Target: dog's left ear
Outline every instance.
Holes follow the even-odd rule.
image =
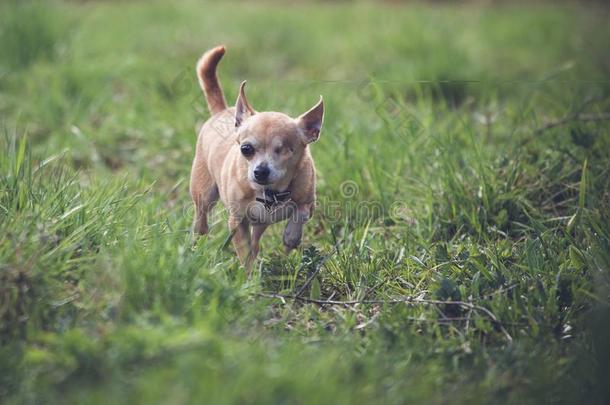
[[[319,137],[323,121],[324,113],[324,105],[322,96],[320,96],[318,103],[308,111],[297,118],[297,123],[304,137],[305,144],[308,144],[317,141]]]
[[[246,81],[243,81],[240,86],[239,94],[236,102],[235,121],[235,128],[239,127],[245,119],[255,114],[255,112],[249,104],[245,94],[245,89]]]

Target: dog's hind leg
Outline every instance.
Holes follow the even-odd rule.
[[[209,229],[207,219],[208,214],[218,199],[218,188],[213,182],[202,194],[199,202],[195,202],[195,211],[193,227],[193,234],[200,235],[207,234]]]
[[[205,164],[201,160],[196,157],[193,165],[193,169],[191,173],[190,191],[194,204],[194,210],[193,233],[195,236],[207,234],[208,228],[207,215],[219,197],[218,188],[214,181]]]

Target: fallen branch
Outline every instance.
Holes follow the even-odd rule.
[[[273,293],[259,293],[258,295],[262,297],[280,299],[284,301],[288,299],[291,300],[315,304],[322,306],[327,305],[338,305],[347,306],[361,304],[395,304],[418,305],[457,305],[463,308],[484,313],[501,331],[509,342],[513,341],[512,337],[493,313],[488,309],[482,306],[477,305],[470,302],[460,301],[449,301],[429,299],[415,298],[410,296],[394,299],[380,300],[382,299],[356,300],[330,300],[313,299],[295,295],[288,295]]]
[[[338,250],[339,242],[337,242],[331,252],[323,257],[321,261],[317,264],[316,268],[301,287],[296,293],[295,296],[299,296],[303,293],[313,280],[318,274],[324,265]],[[303,267],[302,264],[298,271],[299,273]]]
[[[558,120],[548,122],[548,123],[538,128],[534,132],[534,134],[539,134],[548,130],[556,127],[565,125],[573,121],[590,122],[610,120],[610,113],[602,113],[597,115],[589,114],[574,114]]]

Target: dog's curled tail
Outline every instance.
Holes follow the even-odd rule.
[[[203,55],[199,60],[196,67],[199,83],[205,95],[209,110],[212,115],[222,111],[227,108],[226,102],[216,74],[216,67],[223,56],[225,52],[225,47],[221,45],[207,51]]]

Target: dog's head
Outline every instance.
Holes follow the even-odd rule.
[[[242,157],[247,163],[248,171],[247,175],[248,179],[253,185],[270,187],[293,177],[295,170],[303,156],[308,144],[316,141],[319,137],[323,120],[324,110],[322,96],[317,104],[308,111],[296,118],[277,112],[256,112],[247,101],[244,90],[245,80],[241,85],[235,108],[235,125],[237,133],[237,139]]]

